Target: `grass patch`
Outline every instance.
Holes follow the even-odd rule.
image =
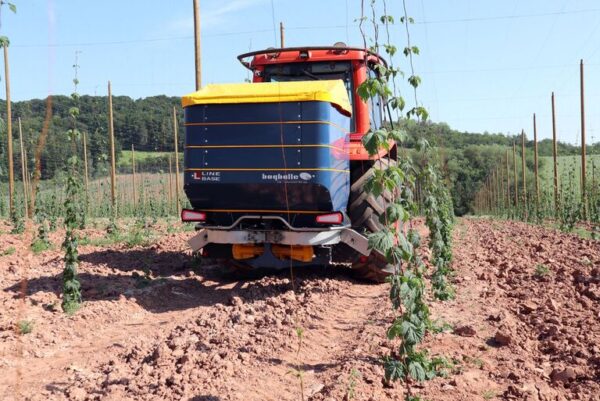
[[[52,248],[52,244],[49,242],[42,240],[38,238],[31,244],[31,249],[33,253],[37,255],[38,254]]]
[[[135,229],[128,233],[124,239],[123,243],[126,247],[131,248],[138,246],[146,247],[152,243],[149,231],[148,233],[146,229]]]
[[[482,397],[486,400],[490,400],[497,397],[495,396],[497,395],[495,390],[487,390],[483,392]]]
[[[593,234],[593,233],[589,231],[584,228],[580,227],[576,227],[575,229],[574,227],[573,233],[584,239],[594,239]]]
[[[16,252],[16,248],[12,246],[7,248],[1,252],[0,251],[0,256],[7,256],[12,255]]]
[[[535,269],[534,275],[537,277],[544,277],[550,274],[550,270],[546,265],[542,264],[538,264]]]
[[[174,152],[166,152],[144,151],[139,151],[135,150],[135,158],[136,164],[141,164],[147,161],[154,159],[159,160],[162,158],[168,157],[169,154],[173,155],[174,159]],[[132,153],[130,150],[121,150],[121,156],[118,161],[117,166],[120,167],[131,167],[131,163]]]
[[[31,321],[26,320],[22,320],[17,323],[17,330],[19,334],[23,335],[31,333],[33,330],[33,322]]]
[[[558,156],[557,161],[559,180],[563,182],[568,182],[568,172],[574,169],[579,173],[581,170],[581,157],[578,155],[566,155],[562,156]],[[540,179],[540,186],[544,188],[553,188],[553,156],[540,156],[540,169],[539,173]],[[591,173],[594,164],[599,167],[600,163],[600,155],[587,155],[586,160],[587,170]],[[576,190],[578,194],[580,190],[580,182],[577,178],[573,183],[575,192]]]
[[[120,243],[123,239],[120,234],[111,234],[105,237],[93,238],[80,238],[80,245],[90,245],[99,247],[103,247]]]

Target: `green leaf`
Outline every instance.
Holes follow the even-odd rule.
[[[405,107],[405,101],[403,97],[399,96],[398,97],[394,97],[390,98],[389,102],[388,102],[391,108],[395,110],[397,109],[401,111],[403,111]]]
[[[415,88],[417,88],[421,82],[421,78],[419,76],[413,75],[408,78],[408,80],[409,84]]]
[[[388,224],[392,224],[398,221],[404,221],[405,216],[406,212],[402,205],[395,203],[391,203],[386,209],[385,214],[380,216],[380,222],[384,224],[387,222]]]
[[[381,23],[388,24],[392,24],[394,23],[394,19],[393,16],[389,15],[382,15],[380,18]]]
[[[419,234],[417,230],[413,229],[410,229],[407,234],[408,241],[413,245],[413,247],[417,248],[420,246],[421,240],[420,234]]]
[[[377,250],[383,253],[387,252],[394,244],[394,236],[392,232],[384,228],[380,231],[373,233],[368,236],[368,240],[369,248]]]
[[[403,260],[408,261],[412,258],[413,253],[413,249],[412,245],[408,241],[406,237],[403,233],[399,233],[397,236],[397,240],[398,244],[397,245],[402,252],[402,256]]]
[[[420,138],[417,142],[417,147],[416,147],[418,151],[423,152],[429,149],[430,147],[429,142],[424,138]]]
[[[408,344],[413,345],[420,343],[422,341],[424,334],[423,328],[418,327],[411,322],[407,321],[403,321],[400,330],[402,337]]]
[[[411,377],[416,380],[420,382],[425,380],[426,378],[426,374],[425,370],[423,366],[420,362],[414,361],[413,361],[409,363],[408,370]]]
[[[387,332],[387,336],[389,340],[393,340],[395,338],[401,338],[402,336],[402,329],[401,327],[402,323],[401,319],[397,318],[388,329]]]
[[[12,3],[8,3],[9,9],[14,13],[18,12],[17,11],[16,5]]]
[[[384,361],[384,368],[385,380],[389,382],[391,381],[395,381],[404,379],[405,375],[404,366],[400,361],[388,357]]]

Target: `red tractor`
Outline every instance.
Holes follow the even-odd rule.
[[[369,130],[381,127],[385,118],[383,102],[376,98],[365,102],[357,94],[358,87],[369,77],[375,76],[378,66],[387,64],[380,56],[370,51],[338,43],[331,47],[304,47],[261,50],[237,56],[241,63],[252,72],[252,83],[210,85],[183,98],[186,127],[185,170],[184,188],[193,208],[182,211],[182,221],[197,222],[198,233],[190,241],[191,248],[234,269],[280,268],[296,264],[349,264],[357,275],[368,280],[380,281],[392,271],[381,254],[368,248],[367,234],[381,229],[380,217],[385,212],[386,194],[377,198],[365,192],[364,185],[375,169],[394,162],[396,149],[379,154],[377,163],[368,155],[360,140]]]

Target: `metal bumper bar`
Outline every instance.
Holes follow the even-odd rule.
[[[360,253],[366,256],[370,255],[367,238],[359,233],[349,228],[342,228],[338,230],[322,231],[277,231],[222,230],[205,228],[198,231],[195,236],[187,242],[194,251],[198,251],[208,244],[256,244],[265,243],[287,245],[305,245],[318,246],[333,245],[342,242],[346,244]]]

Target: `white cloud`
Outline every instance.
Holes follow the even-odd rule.
[[[232,15],[238,12],[255,6],[261,3],[264,3],[268,0],[232,0],[224,2],[206,1],[200,3],[201,9],[201,26],[203,30],[212,28],[219,25],[224,24],[231,20]],[[182,17],[169,21],[166,26],[166,31],[173,35],[181,35],[193,32],[193,14],[190,6],[190,13],[184,17]],[[211,8],[211,4],[217,6]]]

